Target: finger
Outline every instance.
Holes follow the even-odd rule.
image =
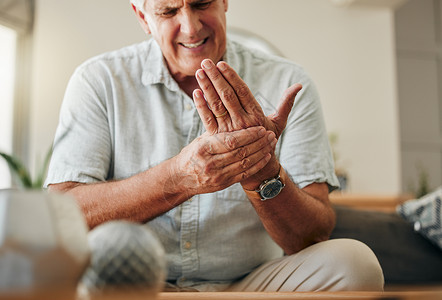
[[[214,135],[210,136],[204,140],[205,144],[201,151],[211,155],[225,153],[230,152],[236,149],[249,144],[256,141],[261,138],[266,134],[266,130],[262,126],[257,126],[232,132],[228,132],[218,133]]]
[[[218,99],[222,101],[224,107],[228,110],[230,115],[234,118],[241,114],[244,110],[235,92],[235,91],[229,83],[223,76],[220,71],[210,59],[204,59],[201,65],[205,73],[210,81],[213,88],[217,94]]]
[[[263,168],[265,167],[270,160],[272,156],[269,152],[265,154],[260,156],[258,155],[254,155],[249,162],[245,163],[239,162],[227,166],[221,170],[216,170],[214,176],[211,176],[211,182],[210,186],[216,187],[211,191],[217,191],[225,188],[233,184],[241,181],[259,172]]]
[[[259,160],[248,168],[242,168],[243,164],[240,162],[227,166],[224,171],[228,174],[232,172],[230,176],[232,184],[244,180],[257,173],[265,167],[272,157],[270,153],[267,153]]]
[[[257,108],[264,117],[264,114],[259,104],[254,97],[252,93],[247,85],[242,79],[235,71],[234,69],[229,66],[226,62],[222,61],[217,64],[218,69],[221,73],[223,77],[229,84],[233,89],[238,98],[238,105],[241,105],[246,112],[251,114],[255,114]],[[228,109],[230,108],[225,104]]]
[[[226,116],[226,108],[223,103],[213,85],[211,81],[206,74],[204,70],[199,69],[196,73],[196,78],[199,85],[205,96],[205,98],[215,118],[218,116],[222,117]]]
[[[297,83],[289,87],[284,93],[279,104],[275,114],[271,117],[277,128],[280,134],[285,127],[287,123],[288,117],[292,109],[295,99],[295,98],[298,93],[302,88],[301,84]]]
[[[276,145],[277,141],[276,137],[274,133],[270,131],[268,131],[265,136],[256,141],[242,147],[240,147],[230,152],[214,155],[212,162],[212,167],[218,169],[222,169],[229,165],[236,163],[239,163],[239,166],[244,169],[248,168],[251,164],[255,164],[258,160],[262,159],[264,155],[273,151]]]
[[[208,132],[212,135],[216,133],[218,129],[218,127],[216,119],[212,112],[208,106],[202,91],[198,89],[196,89],[193,93],[193,98],[196,108],[205,128],[207,132]]]

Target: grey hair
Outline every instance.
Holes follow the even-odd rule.
[[[144,9],[146,1],[147,0],[130,0],[131,3],[139,10],[143,13],[145,13],[145,9]]]

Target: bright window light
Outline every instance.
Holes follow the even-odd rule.
[[[15,31],[6,27],[0,25],[0,106],[0,151],[10,154],[12,151],[13,129],[13,107],[15,66],[16,50],[16,43],[17,35]],[[0,189],[11,187],[11,179],[8,167],[4,159],[0,158]]]

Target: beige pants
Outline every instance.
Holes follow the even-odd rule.
[[[300,291],[382,291],[384,283],[383,273],[379,263],[371,249],[359,241],[348,239],[335,239],[315,244],[295,254],[277,259],[264,264],[240,281],[232,286],[228,291],[272,292],[279,291],[283,292]]]

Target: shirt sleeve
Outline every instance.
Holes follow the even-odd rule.
[[[301,188],[313,183],[327,183],[330,191],[339,187],[339,182],[335,174],[334,168],[334,164],[322,111],[319,95],[314,84],[306,74],[302,74],[301,78],[297,78],[291,83],[302,82],[303,88],[296,98],[285,129],[280,138],[280,145],[279,152],[281,165],[283,166],[293,181]]]
[[[105,97],[105,82],[97,82],[99,77],[89,75],[97,73],[80,66],[74,73],[69,82],[66,90],[60,113],[59,124],[57,128],[53,148],[53,152],[45,185],[70,181],[86,183],[107,180],[111,161],[111,139]]]

